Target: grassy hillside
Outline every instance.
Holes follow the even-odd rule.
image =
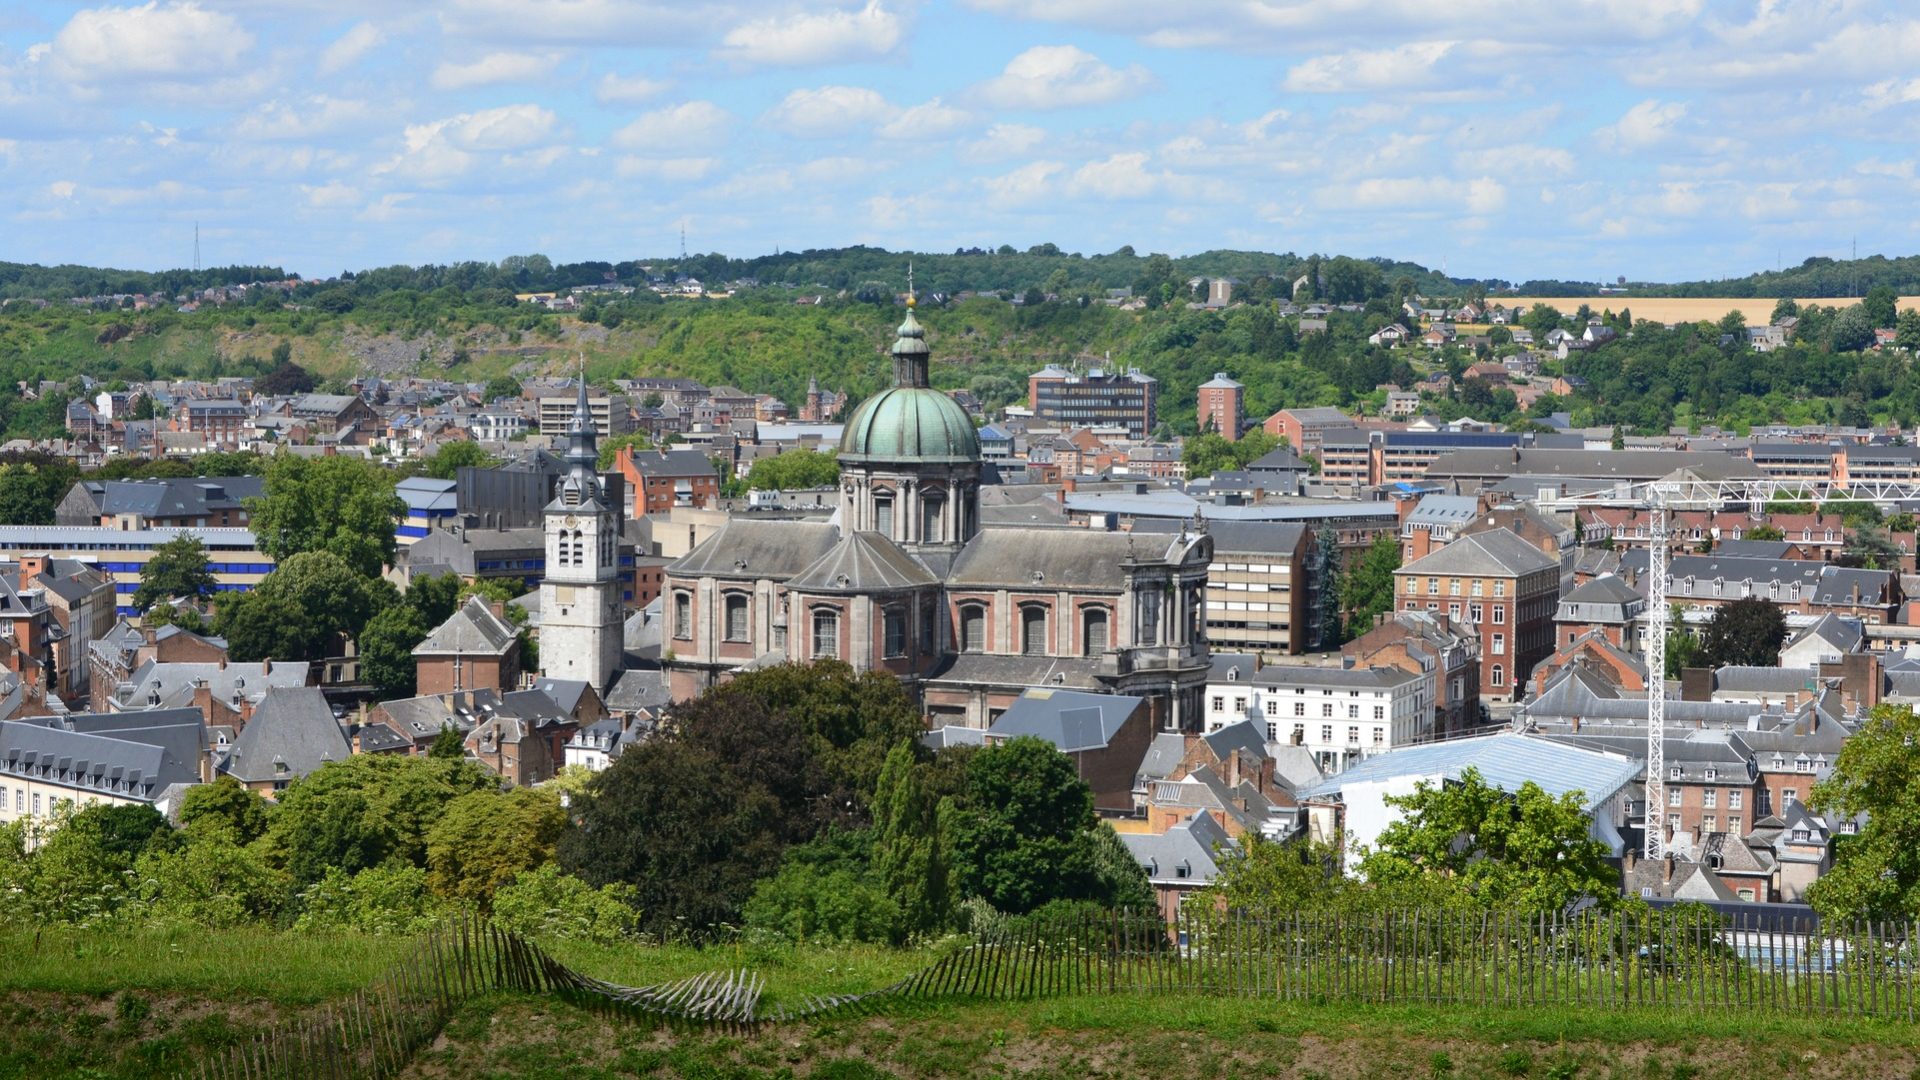
[[[1154,996],[1081,996],[1022,1002],[903,1003],[876,1015],[771,1027],[750,1034],[660,1029],[542,998],[495,994],[459,1008],[443,1037],[403,1074],[415,1078],[786,1077],[1115,1077],[1478,1078],[1843,1078],[1917,1075],[1920,1035],[1908,1024],[1674,1010],[1494,1009],[1287,1003],[1170,994]],[[0,975],[0,1077],[112,1079],[169,1075],[273,1025],[293,1022],[369,981],[408,944],[403,939],[99,927],[89,931],[0,932],[8,960]],[[705,950],[554,942],[555,957],[590,974],[633,985],[745,965],[767,976],[774,995],[824,994],[872,988],[926,963],[926,953],[864,948],[714,946]]]

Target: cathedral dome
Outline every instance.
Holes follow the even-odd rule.
[[[897,384],[862,403],[845,425],[839,451],[842,462],[976,463],[980,457],[979,440],[970,417],[951,397],[928,386],[929,345],[915,315],[916,300],[909,291],[908,310],[891,351]]]
[[[963,408],[942,392],[922,386],[900,386],[887,389],[862,403],[845,426],[840,446],[841,461],[978,462],[980,447],[974,424]]]

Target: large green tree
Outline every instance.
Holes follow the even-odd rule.
[[[1905,922],[1920,917],[1920,718],[1910,706],[1877,706],[1844,745],[1830,775],[1813,787],[1808,803],[1816,809],[1851,816],[1866,814],[1866,824],[1857,835],[1835,839],[1833,868],[1812,885],[1808,899],[1822,917],[1841,924],[1854,919],[1884,919]]]
[[[213,595],[216,584],[203,544],[196,533],[183,532],[157,546],[141,571],[141,584],[132,597],[133,606],[142,613],[159,602],[176,598],[200,600]]]
[[[426,867],[428,833],[454,799],[471,792],[497,790],[498,780],[474,762],[423,757],[387,755],[357,755],[329,764],[289,785],[280,797],[261,842],[269,857],[302,885],[319,881],[331,867],[351,873],[388,863]]]
[[[467,467],[482,469],[491,469],[499,466],[499,460],[486,452],[478,443],[468,440],[446,442],[422,462],[422,475],[443,480],[454,480],[460,468]]]
[[[452,800],[426,835],[426,851],[429,885],[442,897],[489,905],[496,892],[524,871],[535,869],[553,860],[556,844],[568,821],[554,791],[522,788],[507,792],[473,792]]]
[[[1368,880],[1390,885],[1429,875],[1448,877],[1484,906],[1529,911],[1555,910],[1586,896],[1608,906],[1618,898],[1618,875],[1607,863],[1607,846],[1593,838],[1580,792],[1552,796],[1530,779],[1512,793],[1490,785],[1475,768],[1467,768],[1457,781],[1436,785],[1423,781],[1412,794],[1385,800],[1400,816],[1379,833],[1377,846],[1360,860],[1359,869]]]
[[[782,453],[755,461],[747,477],[747,485],[754,490],[797,490],[832,486],[838,482],[839,470],[836,454],[806,450],[790,450]]]
[[[396,520],[406,509],[394,491],[394,479],[389,471],[354,457],[336,456],[309,458],[283,453],[273,459],[267,471],[264,496],[250,501],[251,525],[262,551],[280,563],[299,553],[329,551],[364,576],[376,577],[394,557]]]
[[[1702,632],[1699,662],[1704,667],[1740,666],[1774,667],[1778,665],[1779,651],[1788,633],[1783,609],[1762,598],[1748,596],[1717,608]]]
[[[1346,625],[1361,633],[1372,628],[1377,615],[1393,610],[1395,574],[1401,564],[1401,549],[1398,537],[1392,534],[1382,534],[1370,545],[1352,569],[1342,575],[1340,581],[1341,601],[1346,613]]]
[[[941,814],[955,895],[980,898],[1000,912],[1023,913],[1057,900],[1087,900],[1110,904],[1137,900],[1144,891],[1144,872],[1130,859],[1123,868],[1102,857],[1100,831],[1109,827],[1095,820],[1092,790],[1078,775],[1073,762],[1044,740],[1023,736],[982,749],[969,759],[964,793],[943,805]]]
[[[363,680],[376,688],[386,699],[412,697],[416,690],[417,665],[412,652],[433,630],[412,604],[400,603],[385,608],[370,618],[356,639]]]

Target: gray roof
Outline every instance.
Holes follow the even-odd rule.
[[[885,592],[937,585],[938,581],[928,570],[889,539],[878,532],[859,531],[848,534],[799,574],[788,581],[788,588],[810,592]]]
[[[152,802],[168,785],[197,783],[200,779],[200,754],[206,734],[199,714],[190,710],[169,710],[142,717],[145,726],[116,728],[103,726],[93,730],[67,726],[67,718],[55,717],[0,722],[0,774],[142,801]]]
[[[664,672],[657,669],[630,668],[618,673],[606,696],[605,705],[610,712],[627,713],[663,709],[671,700]]]
[[[694,577],[792,578],[824,555],[838,542],[838,527],[824,522],[756,520],[734,515],[706,541],[664,569],[669,576]]]
[[[1461,449],[1442,455],[1429,465],[1426,475],[1429,479],[1515,475],[1594,477],[1634,480],[1657,480],[1684,468],[1707,480],[1730,479],[1766,479],[1766,475],[1750,460],[1723,453],[1664,450],[1623,450],[1600,453],[1583,450],[1490,447]]]
[[[1125,587],[1124,563],[1181,559],[1182,539],[1084,530],[1055,530],[985,529],[975,536],[956,559],[948,579],[951,586],[1073,587],[1117,591]]]
[[[1585,604],[1613,604],[1626,605],[1642,600],[1642,594],[1617,575],[1607,573],[1594,578],[1561,597],[1562,602]]]
[[[1409,526],[1425,525],[1430,526],[1452,526],[1473,520],[1478,512],[1478,500],[1470,496],[1429,494],[1420,498],[1415,507],[1408,515],[1407,522]]]
[[[1143,782],[1167,778],[1181,763],[1185,758],[1186,740],[1182,734],[1171,732],[1159,732],[1154,735],[1138,770],[1138,776]]]
[[[344,761],[352,751],[345,734],[318,687],[273,688],[264,697],[233,746],[221,770],[247,783],[294,779],[308,775],[330,761]]]
[[[1251,684],[1262,687],[1295,686],[1358,690],[1388,690],[1422,678],[1422,674],[1395,667],[1342,667],[1318,664],[1276,663],[1262,668],[1251,676]]]
[[[238,694],[256,702],[270,689],[304,687],[310,678],[311,665],[305,662],[269,661],[260,663],[184,662],[164,663],[149,659],[134,671],[128,686],[114,690],[116,701],[133,708],[187,707],[192,705],[196,680],[205,680],[214,700],[229,702]]]
[[[1209,812],[1200,811],[1161,834],[1137,833],[1120,833],[1120,839],[1146,872],[1151,882],[1157,885],[1191,885],[1196,887],[1209,884],[1218,876],[1218,862],[1234,849],[1224,829]]]
[[[238,508],[246,498],[264,495],[264,479],[253,476],[178,478],[151,480],[108,481],[103,484],[89,484],[90,488],[97,487],[101,513],[106,515],[135,514],[151,518],[197,517],[218,509]]]
[[[1028,689],[1008,708],[987,731],[992,738],[1011,738],[1026,735],[1041,737],[1065,752],[1105,748],[1146,700],[1136,696],[1089,693],[1068,690]]]
[[[1509,529],[1495,529],[1460,537],[1436,551],[1401,568],[1405,572],[1433,575],[1522,575],[1559,566],[1558,562],[1530,544]]]
[[[504,656],[517,640],[517,634],[504,620],[494,614],[486,602],[477,596],[470,596],[464,604],[411,651],[416,656],[449,655],[481,655]]]

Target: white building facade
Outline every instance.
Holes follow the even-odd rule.
[[[1390,667],[1346,667],[1274,664],[1245,675],[1242,668],[1228,668],[1223,676],[1210,680],[1204,697],[1206,730],[1212,731],[1247,718],[1262,726],[1269,744],[1302,746],[1312,753],[1324,772],[1333,774],[1366,757],[1414,744],[1430,732],[1436,689],[1432,670],[1417,673]]]

